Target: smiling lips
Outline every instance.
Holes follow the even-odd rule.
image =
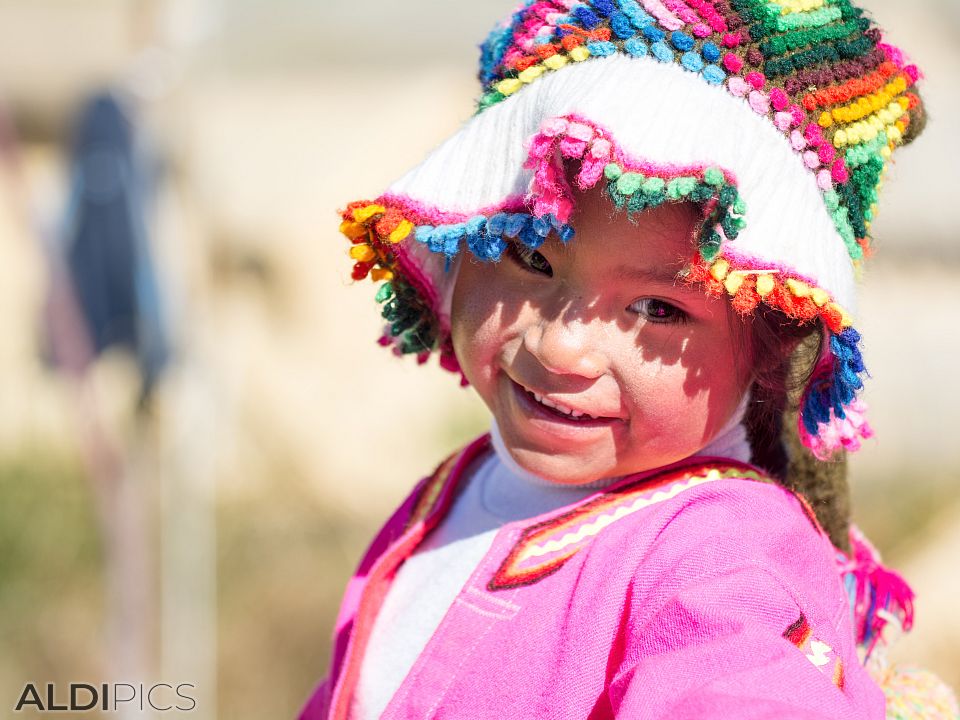
[[[600,413],[595,414],[584,410],[572,407],[566,404],[549,398],[523,386],[516,383],[518,389],[522,390],[526,395],[537,403],[549,409],[555,413],[568,419],[582,422],[587,420],[600,421],[613,421],[621,418]]]

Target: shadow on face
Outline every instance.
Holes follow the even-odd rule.
[[[729,420],[750,382],[748,328],[726,299],[708,296],[700,286],[685,283],[683,273],[694,256],[703,213],[694,203],[670,203],[630,216],[614,207],[598,188],[575,196],[576,211],[570,221],[577,234],[566,246],[552,234],[536,252],[515,243],[498,263],[486,263],[467,255],[462,262],[453,299],[453,340],[463,371],[499,420],[508,411],[495,383],[499,371],[521,386],[570,400],[571,406],[617,410],[630,423],[631,431],[613,435],[617,467],[636,465],[642,454],[651,460],[681,459],[709,442]],[[683,432],[672,442],[666,435],[682,425]]]

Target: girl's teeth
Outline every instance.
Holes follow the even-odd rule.
[[[530,394],[534,397],[536,401],[548,407],[550,407],[576,419],[586,416],[595,419],[591,416],[579,411],[577,411],[552,401],[536,393],[532,392]]]

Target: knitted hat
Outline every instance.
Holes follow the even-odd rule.
[[[389,327],[380,342],[424,360],[436,349],[445,368],[459,370],[450,338],[450,297],[459,254],[469,251],[482,260],[497,261],[511,240],[536,249],[551,232],[571,242],[573,198],[567,168],[582,191],[600,184],[612,202],[629,214],[670,201],[693,200],[702,207],[704,223],[686,278],[713,294],[729,294],[735,309],[747,315],[763,302],[799,322],[820,322],[827,341],[801,404],[800,431],[804,444],[822,458],[838,448],[855,449],[870,433],[858,395],[865,371],[855,328],[855,275],[870,250],[869,230],[882,177],[893,150],[920,131],[923,110],[914,88],[920,74],[898,49],[881,41],[881,32],[863,10],[845,0],[528,0],[484,41],[479,75],[483,90],[475,117],[376,200],[352,203],[344,210],[341,231],[352,241],[353,277],[384,281],[377,294]]]

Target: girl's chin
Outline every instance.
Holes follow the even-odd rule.
[[[578,485],[618,476],[614,469],[604,470],[602,466],[594,468],[584,462],[583,457],[571,456],[554,453],[546,454],[541,452],[524,449],[510,449],[511,454],[517,463],[524,469],[547,481],[562,485]]]

